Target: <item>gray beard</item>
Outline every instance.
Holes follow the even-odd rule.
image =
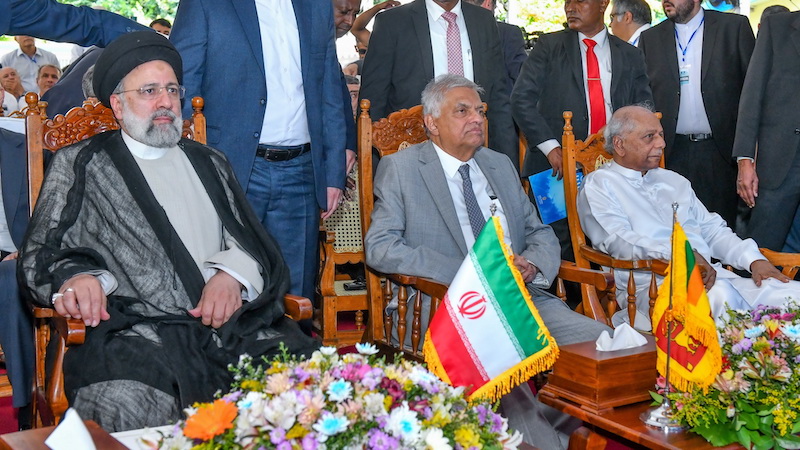
[[[170,148],[176,146],[181,137],[182,127],[182,118],[180,114],[176,114],[168,110],[161,110],[156,112],[146,119],[142,119],[129,110],[127,104],[122,103],[124,118],[123,120],[126,126],[126,131],[132,138],[149,146],[157,148]],[[160,116],[167,116],[173,119],[170,124],[157,125],[153,123],[153,119]]]

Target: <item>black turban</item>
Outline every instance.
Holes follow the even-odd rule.
[[[123,78],[135,68],[144,63],[156,60],[162,60],[171,65],[180,85],[183,76],[182,61],[180,55],[172,43],[165,37],[153,31],[138,31],[122,35],[107,46],[95,64],[95,70],[93,78],[93,86],[96,96],[105,106],[110,107],[110,97],[116,87]]]

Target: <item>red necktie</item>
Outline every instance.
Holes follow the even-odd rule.
[[[584,39],[583,41],[587,46],[586,60],[587,66],[587,82],[589,95],[590,113],[590,134],[597,133],[606,123],[606,116],[605,103],[598,61],[593,49],[597,43],[591,39]]]

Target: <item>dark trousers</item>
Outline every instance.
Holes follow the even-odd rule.
[[[290,293],[314,299],[315,285],[318,261],[318,235],[320,211],[315,194],[312,153],[308,152],[288,161],[267,161],[262,158],[256,158],[246,190],[246,195],[263,225],[275,239],[289,268],[291,281]],[[300,324],[305,331],[310,330],[310,324]]]
[[[22,299],[20,295],[16,277],[16,260],[0,261],[0,287],[2,291],[0,298],[0,345],[3,349],[6,360],[6,368],[13,391],[13,406],[18,408],[27,405],[31,400],[31,396],[35,357],[33,333],[33,321],[29,306]]]
[[[750,219],[744,228],[743,237],[752,237],[760,247],[764,247],[777,251],[781,251],[787,241],[787,236],[793,228],[794,219],[800,203],[800,176],[800,152],[798,152],[793,161],[786,161],[792,166],[781,184],[773,189],[759,187],[758,196],[755,201],[755,206],[751,211]],[[791,245],[797,245],[797,238],[793,238],[788,241]],[[798,251],[798,248],[789,248],[790,251]],[[798,230],[794,230],[794,237]],[[800,222],[796,225],[800,228]]]
[[[676,135],[672,148],[667,152],[666,167],[684,176],[690,181],[697,196],[710,212],[718,213],[731,227],[736,227],[737,206],[739,201],[736,191],[737,165],[731,156],[731,149],[720,150],[717,143],[713,138],[697,142],[690,141],[685,135]]]

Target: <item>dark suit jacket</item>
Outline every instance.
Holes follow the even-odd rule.
[[[121,34],[133,31],[150,29],[131,20],[107,11],[95,10],[85,6],[80,8],[60,3],[54,0],[0,0],[0,35],[29,35],[49,40],[71,42],[84,46],[98,45],[104,47]]]
[[[588,136],[589,122],[582,68],[583,66],[577,32],[570,29],[542,35],[525,62],[512,94],[512,107],[514,118],[533,149],[528,153],[523,170],[523,175],[538,173],[551,167],[545,156],[534,146],[551,139],[560,141],[563,131],[563,112],[568,110],[573,112],[572,124],[576,138],[584,139]],[[642,55],[638,49],[614,36],[608,34],[612,65],[611,98],[613,110],[628,105],[652,100]]]
[[[507,74],[509,81],[509,93],[511,92],[520,72],[522,65],[527,57],[525,49],[525,43],[521,28],[517,26],[503,22],[497,20],[497,25]]]
[[[703,37],[701,75],[701,87],[705,108],[714,137],[720,151],[728,158],[733,144],[739,100],[747,68],[755,43],[755,39],[749,21],[742,15],[706,10]],[[679,69],[675,41],[675,29],[674,22],[666,20],[641,34],[639,47],[644,53],[656,110],[662,113],[662,124],[665,136],[667,165],[669,164],[670,150],[674,142],[680,101]]]
[[[421,92],[434,75],[433,57],[427,11],[424,0],[416,0],[411,3],[385,11],[376,17],[368,51],[364,63],[360,99],[369,99],[371,103],[370,114],[374,121],[384,117],[392,112],[421,104]],[[508,155],[512,162],[518,161],[518,144],[510,111],[508,85],[505,71],[497,69],[504,67],[503,57],[496,22],[491,12],[473,4],[461,2],[463,17],[466,24],[473,57],[474,81],[486,90],[481,99],[488,104],[489,147]]]
[[[743,156],[757,158],[756,168],[760,186],[770,189],[778,188],[786,177],[800,145],[800,96],[795,94],[800,82],[800,13],[771,15],[763,21],[744,83],[738,113],[738,122],[733,149],[733,157]]]
[[[0,338],[0,344],[5,352],[8,373],[13,389],[13,406],[18,407],[29,404],[33,375],[34,357],[32,320],[29,309],[20,297],[16,276],[16,261],[0,261]],[[0,179],[2,183],[2,199],[7,222],[12,239],[17,248],[21,246],[27,226],[29,214],[28,207],[25,148],[24,135],[0,129]]]
[[[187,99],[184,103],[184,117],[191,113],[190,98],[200,95],[205,99],[204,113],[207,119],[208,145],[219,149],[226,154],[240,183],[246,189],[253,164],[266,109],[268,94],[266,87],[264,61],[256,7],[254,0],[181,0],[170,39],[182,55]],[[302,74],[311,143],[316,195],[320,208],[327,209],[326,187],[345,188],[345,142],[346,125],[341,70],[336,58],[331,2],[327,0],[292,0],[299,32]]]

